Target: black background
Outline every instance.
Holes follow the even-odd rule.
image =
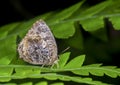
[[[46,13],[51,11],[60,10],[68,7],[76,3],[82,1],[80,0],[1,0],[0,3],[0,26],[13,22],[20,21],[33,18],[34,17],[38,15]],[[90,5],[92,5],[100,2],[103,0],[89,0],[85,2],[88,3]]]

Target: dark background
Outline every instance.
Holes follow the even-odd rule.
[[[60,10],[68,7],[82,0],[1,0],[0,3],[0,26],[7,24],[11,22],[21,21],[24,20],[33,18],[38,15],[43,14],[47,12],[58,10]],[[86,3],[90,5],[92,5],[100,2],[103,0],[88,0],[88,1],[86,0]]]

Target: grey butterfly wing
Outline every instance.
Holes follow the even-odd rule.
[[[33,26],[28,32],[21,42],[18,47],[18,51],[21,59],[22,58],[25,61],[32,64],[50,65],[54,64],[55,61],[58,60],[57,53],[57,47],[56,42],[52,33],[49,28],[43,20],[40,20],[36,22],[33,25]]]

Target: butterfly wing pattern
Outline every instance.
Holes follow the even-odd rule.
[[[31,64],[42,65],[52,65],[58,60],[57,51],[57,47],[56,42],[52,33],[50,29],[45,22],[41,19],[37,21],[33,24],[33,26],[28,32],[24,38],[22,40],[18,46],[18,51],[20,58],[21,58],[25,61]]]

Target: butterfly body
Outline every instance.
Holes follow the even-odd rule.
[[[20,57],[21,58],[25,61],[32,64],[48,65],[52,65],[58,60],[57,51],[57,47],[56,42],[53,35],[51,31],[44,21],[40,19],[40,20],[34,23],[32,28],[31,28],[23,39],[18,46],[18,50]]]

